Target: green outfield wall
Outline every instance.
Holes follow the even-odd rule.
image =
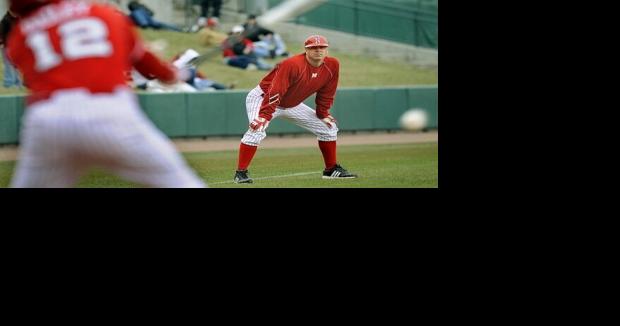
[[[248,91],[218,91],[201,93],[174,93],[139,94],[139,101],[147,116],[167,135],[172,138],[185,138],[219,136],[240,136],[247,130],[248,122],[245,106],[245,99]],[[338,90],[331,113],[338,121],[340,131],[387,131],[400,129],[398,120],[402,113],[411,108],[420,108],[425,110],[429,116],[429,128],[438,128],[438,86],[420,86],[416,87],[372,88],[343,88]],[[24,109],[24,96],[0,96],[0,144],[17,144],[19,138],[20,122]],[[307,131],[286,121],[276,119],[270,125],[268,131],[270,135],[283,134],[307,133]],[[314,109],[314,96],[304,102]]]

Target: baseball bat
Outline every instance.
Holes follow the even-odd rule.
[[[215,47],[208,50],[204,53],[196,57],[189,61],[186,65],[186,67],[197,67],[209,59],[221,53],[221,48],[219,47]]]
[[[326,0],[287,0],[270,9],[262,15],[257,18],[257,22],[261,25],[268,28],[273,26],[273,24],[285,21],[300,15],[328,1]]]

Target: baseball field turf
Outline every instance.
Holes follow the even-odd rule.
[[[265,148],[258,151],[250,167],[250,176],[255,179],[253,184],[234,184],[232,180],[236,166],[237,150],[191,153],[185,153],[184,156],[190,165],[208,184],[212,188],[438,188],[438,146],[436,142],[429,143],[378,145],[340,145],[338,151],[339,162],[348,170],[359,175],[358,179],[334,180],[325,180],[321,178],[323,163],[319,148],[283,148],[273,149]],[[102,171],[94,170],[83,177],[77,186],[83,188],[122,188],[141,187],[139,185],[124,181]],[[0,162],[0,187],[8,187],[16,161]]]

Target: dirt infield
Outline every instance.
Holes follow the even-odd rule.
[[[338,135],[338,145],[388,144],[438,142],[438,131],[430,131],[432,132],[413,133],[405,132],[383,133],[343,133]],[[216,151],[237,150],[239,146],[240,137],[228,138],[209,138],[205,139],[173,140],[174,143],[181,152],[197,152]],[[317,141],[315,136],[307,134],[292,136],[283,136],[285,137],[273,136],[267,137],[261,144],[261,148],[283,148],[312,147],[317,146]],[[4,146],[0,148],[0,161],[12,161],[16,160],[19,150],[19,146]]]

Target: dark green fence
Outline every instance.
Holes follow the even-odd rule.
[[[314,26],[341,31],[358,35],[379,38],[429,48],[437,48],[438,44],[438,0],[430,0],[328,0],[326,3],[296,18],[294,22],[298,24]],[[269,0],[270,7],[275,6],[284,0]]]
[[[13,144],[17,143],[21,117],[23,115],[24,101],[24,96],[0,96],[0,144]]]
[[[169,94],[164,93],[150,94],[139,94],[139,101],[148,117],[168,136],[174,138],[184,137],[241,136],[247,130],[248,122],[245,105],[246,91],[217,91],[219,92]],[[339,89],[331,113],[337,119],[340,131],[366,131],[399,130],[398,119],[408,108],[423,108],[429,116],[429,128],[438,128],[437,103],[437,86],[423,86],[421,87]],[[24,98],[20,96],[0,96],[0,144],[17,144],[21,117],[23,113]],[[307,133],[307,131],[288,122],[276,118],[269,126],[269,134],[286,134]],[[304,102],[314,108],[314,96]]]

